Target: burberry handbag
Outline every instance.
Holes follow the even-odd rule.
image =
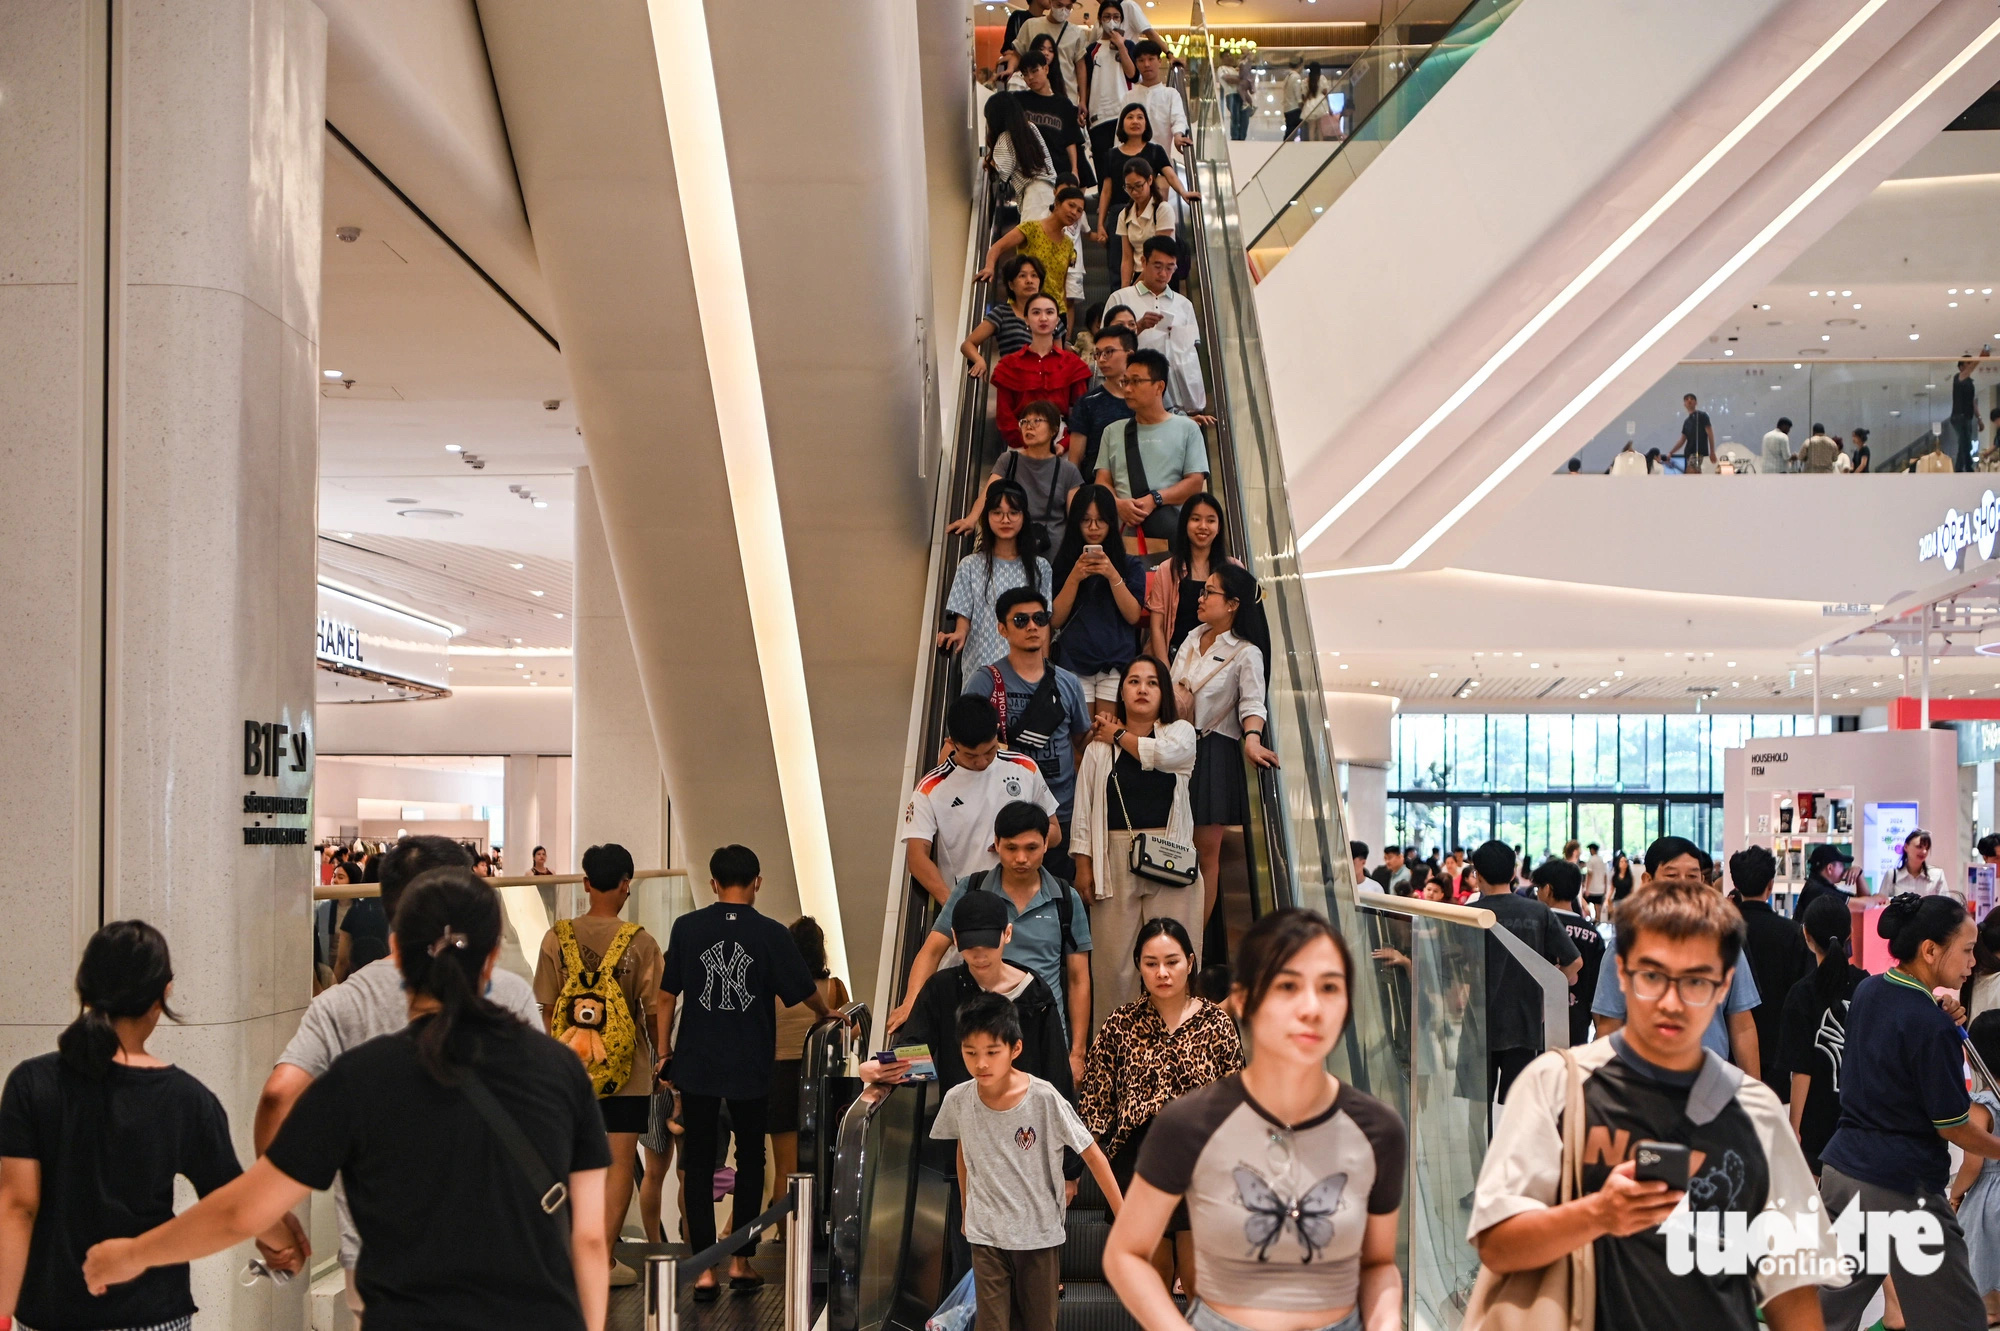
[[[1157,832],[1132,830],[1128,858],[1128,868],[1137,877],[1167,886],[1184,888],[1193,886],[1198,876],[1198,863],[1195,851],[1191,845],[1172,840]],[[1111,779],[1127,828],[1131,830],[1131,820],[1117,775],[1114,756]]]

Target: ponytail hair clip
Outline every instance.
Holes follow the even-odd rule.
[[[464,950],[470,941],[465,934],[455,931],[448,925],[443,934],[427,950],[429,956],[435,958],[448,948]]]

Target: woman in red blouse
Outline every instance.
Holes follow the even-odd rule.
[[[1049,293],[1042,291],[1029,299],[1024,309],[1031,336],[1029,346],[1001,357],[993,369],[992,382],[996,389],[995,423],[1010,449],[1022,447],[1017,413],[1025,403],[1040,400],[1052,402],[1065,417],[1089,387],[1090,368],[1076,353],[1056,340],[1062,309]]]
[[[1193,945],[1185,927],[1172,917],[1155,917],[1140,927],[1134,945],[1134,957],[1145,986],[1144,996],[1114,1010],[1101,1025],[1090,1048],[1079,1093],[1079,1112],[1107,1155],[1122,1189],[1130,1185],[1143,1141],[1155,1115],[1171,1101],[1242,1069],[1245,1064],[1235,1023],[1223,1008],[1194,995],[1189,984],[1196,967]],[[1191,1299],[1196,1293],[1193,1248],[1185,1207],[1178,1209],[1152,1260],[1170,1291],[1177,1274],[1183,1291]]]

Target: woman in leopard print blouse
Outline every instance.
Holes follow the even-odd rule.
[[[1183,924],[1170,917],[1156,917],[1142,925],[1134,942],[1134,961],[1144,983],[1145,995],[1112,1011],[1098,1028],[1089,1052],[1079,1095],[1079,1112],[1109,1158],[1121,1188],[1130,1186],[1141,1145],[1155,1115],[1170,1102],[1243,1068],[1244,1059],[1235,1022],[1222,1007],[1195,996],[1189,984],[1195,968],[1193,944]],[[1153,1261],[1170,1290],[1177,1273],[1185,1294],[1195,1294],[1192,1244],[1185,1206],[1178,1208]]]

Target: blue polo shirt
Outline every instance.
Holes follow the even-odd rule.
[[[1712,1011],[1702,1036],[1703,1047],[1713,1051],[1726,1061],[1730,1061],[1731,1053],[1727,1017],[1759,1006],[1761,997],[1746,957],[1739,955],[1729,992],[1718,1014]],[[1604,960],[1591,1005],[1591,1013],[1624,1021],[1627,1016],[1626,998],[1619,984],[1615,955],[1615,929],[1607,936]],[[1775,1056],[1776,1050],[1761,1050],[1760,1057],[1766,1063]]]
[[[1838,1127],[1822,1153],[1822,1160],[1851,1178],[1899,1192],[1945,1192],[1950,1168],[1949,1149],[1938,1131],[1968,1121],[1970,1100],[1966,1086],[1961,1036],[1926,987],[1897,969],[1864,980],[1856,989],[1845,1025],[1845,1048],[1840,1071],[1840,1114]]]
[[[1057,998],[1067,1038],[1068,1013],[1064,976],[1062,926],[1057,904],[1061,892],[1071,896],[1070,951],[1087,955],[1092,948],[1087,909],[1073,887],[1042,869],[1041,886],[1025,910],[1019,910],[1002,886],[998,868],[962,878],[956,883],[934,926],[934,932],[950,939],[955,908],[959,900],[977,883],[979,890],[991,890],[1006,903],[1014,934],[1002,953],[1006,961],[1038,975]]]

